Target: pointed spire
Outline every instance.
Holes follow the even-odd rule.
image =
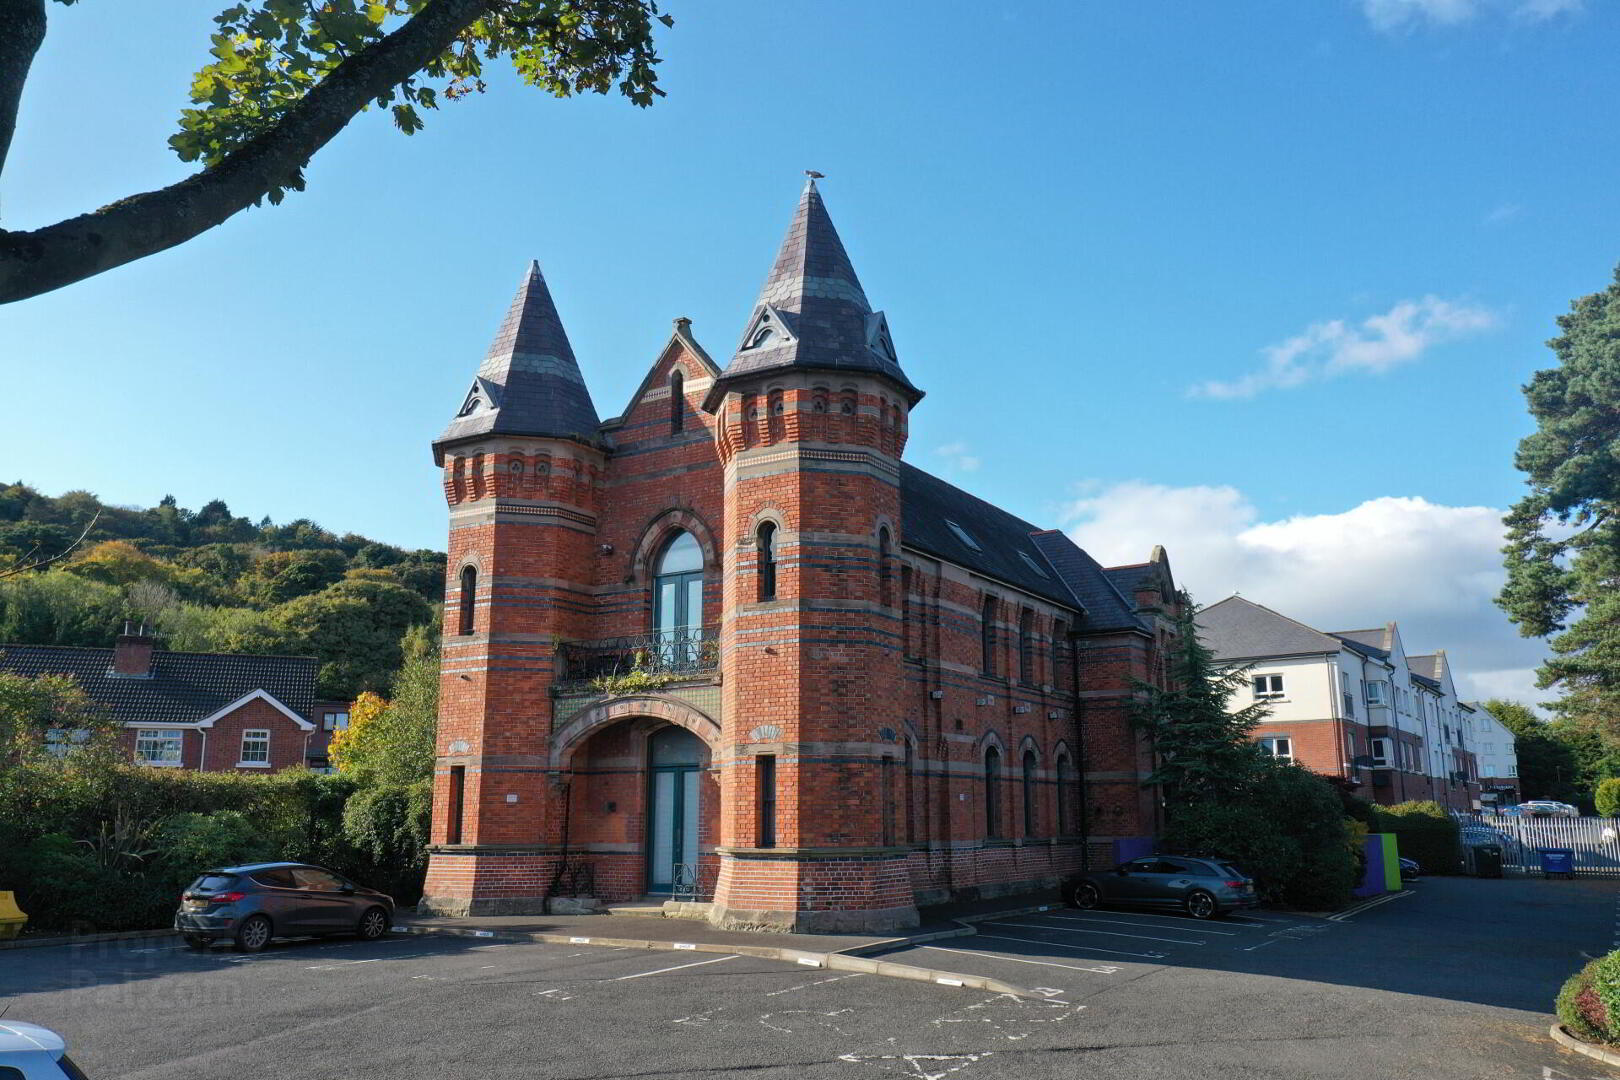
[[[859,371],[881,374],[896,382],[913,402],[923,396],[900,369],[883,312],[873,311],[821,197],[813,174],[806,182],[793,219],[754,308],[735,355],[710,394],[711,403],[718,400],[718,391],[726,381],[758,372],[790,368]]]
[[[436,456],[450,442],[494,434],[555,437],[594,443],[600,422],[537,260],[532,262],[457,414],[434,445]]]

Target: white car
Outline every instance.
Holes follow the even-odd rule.
[[[65,1053],[66,1045],[63,1037],[46,1028],[25,1022],[0,1020],[0,1080],[87,1080],[84,1074]]]

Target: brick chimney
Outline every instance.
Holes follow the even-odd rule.
[[[151,675],[151,659],[155,643],[154,638],[149,635],[143,621],[138,631],[134,629],[132,623],[126,622],[122,633],[116,639],[112,671],[114,677],[126,677],[145,678]]]

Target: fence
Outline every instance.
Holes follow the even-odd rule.
[[[1541,866],[1538,848],[1565,848],[1574,852],[1574,869],[1579,875],[1620,877],[1620,840],[1604,840],[1604,830],[1620,834],[1620,820],[1595,817],[1506,817],[1489,814],[1463,816],[1460,821],[1465,830],[1487,828],[1501,835],[1488,837],[1476,832],[1471,836],[1465,831],[1464,841],[1499,843],[1503,850],[1504,871],[1539,874]]]

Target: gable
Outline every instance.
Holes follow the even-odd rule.
[[[602,431],[612,433],[616,444],[669,435],[671,375],[679,370],[683,379],[683,393],[689,403],[685,413],[685,429],[689,431],[706,431],[713,419],[699,407],[719,371],[713,361],[690,334],[689,326],[679,325],[635,391],[622,414],[603,422]]]
[[[1339,653],[1341,646],[1337,639],[1270,609],[1239,596],[1233,596],[1200,610],[1197,616],[1200,639],[1222,660],[1291,655]]]

